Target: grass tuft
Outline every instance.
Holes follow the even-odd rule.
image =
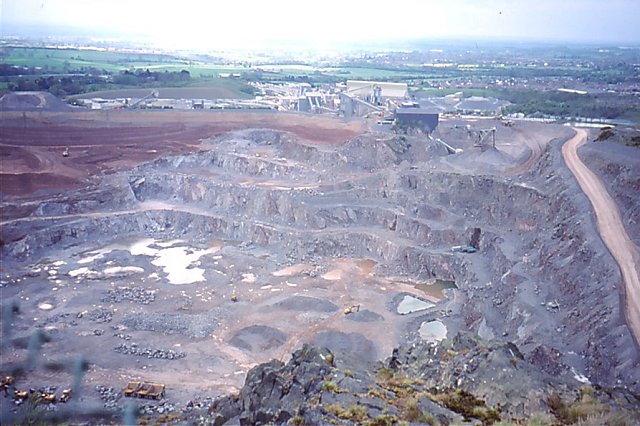
[[[364,407],[355,404],[347,408],[341,406],[336,404],[331,404],[324,407],[325,412],[339,418],[339,419],[352,421],[362,425],[367,419],[368,421],[368,416]]]
[[[480,420],[483,425],[491,425],[501,420],[500,419],[499,411],[494,408],[486,406],[485,401],[479,399],[470,393],[461,389],[457,389],[451,392],[444,392],[433,396],[434,400],[441,403],[449,409],[462,415],[467,421],[473,418]]]

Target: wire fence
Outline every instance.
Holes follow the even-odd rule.
[[[43,330],[38,330],[29,336],[24,360],[9,364],[3,359],[1,368],[3,399],[0,409],[0,423],[4,425],[29,425],[48,424],[72,421],[80,421],[102,423],[106,421],[129,426],[136,425],[139,412],[138,405],[134,400],[127,401],[122,408],[106,408],[102,405],[83,403],[83,381],[90,363],[82,356],[53,360],[45,360],[42,356],[42,345],[52,340]],[[71,374],[71,386],[51,409],[52,405],[46,399],[45,393],[32,389],[19,391],[15,385],[15,380],[28,381],[29,373],[41,368],[50,371],[66,372]],[[14,302],[1,306],[2,336],[0,343],[0,355],[5,354],[21,340],[13,337],[13,327],[19,313],[19,305]]]

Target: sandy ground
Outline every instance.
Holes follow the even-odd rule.
[[[625,285],[626,314],[628,322],[635,336],[636,342],[640,342],[640,281],[639,277],[640,259],[640,252],[635,244],[630,239],[622,223],[617,205],[607,191],[600,179],[590,170],[584,164],[578,156],[577,149],[587,141],[587,134],[585,130],[575,128],[577,135],[563,145],[562,154],[567,166],[574,175],[580,186],[589,199],[593,207],[597,222],[598,229],[605,244],[619,265]]]

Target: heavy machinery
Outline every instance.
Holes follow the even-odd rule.
[[[467,140],[473,141],[473,146],[482,148],[483,151],[489,147],[495,148],[496,136],[496,127],[488,128],[475,128],[470,125],[460,126],[462,125],[454,125],[453,128],[464,128],[467,133]]]
[[[133,382],[128,382],[127,386],[123,388],[123,392],[125,397],[135,397],[149,399],[160,399],[164,397],[165,393],[165,385],[163,384],[152,383],[132,381]]]
[[[473,147],[479,147],[484,149],[488,147],[490,140],[491,147],[495,148],[495,138],[496,128],[478,129],[473,129],[468,125],[467,132],[467,138],[473,140]]]
[[[14,378],[11,376],[6,376],[1,379],[0,384],[0,389],[4,391],[5,395],[8,395],[8,392],[10,387],[14,382]]]
[[[51,392],[52,393],[43,392],[39,392],[38,394],[38,398],[44,402],[49,403],[55,403],[56,401],[56,397],[55,393]]]
[[[348,307],[344,309],[344,314],[347,315],[353,313],[359,312],[360,310],[360,304],[356,304],[358,305],[353,305]]]
[[[29,396],[29,392],[25,390],[26,391],[20,391],[16,389],[15,391],[14,389],[14,399],[17,400],[26,400]]]
[[[59,399],[60,401],[61,402],[66,403],[71,398],[71,394],[72,390],[70,389],[64,389],[62,392],[62,394]]]
[[[159,91],[154,89],[147,95],[130,104],[127,105],[128,108],[132,109],[137,107],[138,105],[147,100],[153,98],[157,99],[159,96]]]
[[[128,382],[127,386],[123,389],[123,393],[125,397],[130,397],[135,396],[135,394],[136,390],[140,387],[142,383],[140,382]]]

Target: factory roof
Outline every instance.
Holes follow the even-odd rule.
[[[406,98],[408,90],[406,83],[397,83],[387,82],[371,81],[347,80],[347,91],[357,95],[367,95],[371,93],[374,87],[380,87],[381,91],[381,97]]]
[[[434,109],[420,108],[400,108],[396,110],[396,114],[399,115],[437,115],[438,113],[439,112],[432,110]]]

